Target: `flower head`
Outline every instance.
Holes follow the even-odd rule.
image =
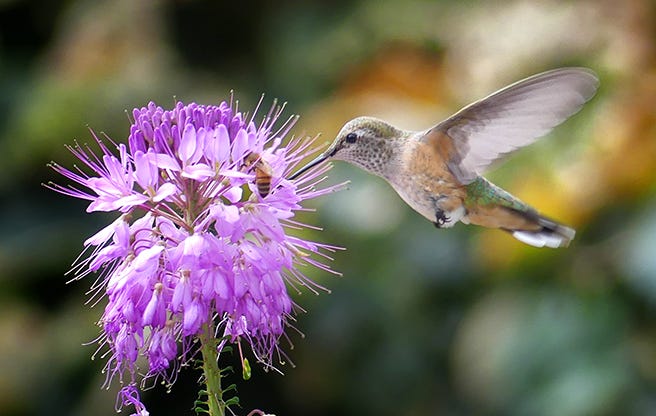
[[[193,341],[208,333],[226,343],[243,341],[249,344],[258,360],[269,367],[294,308],[286,287],[304,286],[314,291],[320,287],[304,276],[297,266],[307,264],[331,271],[314,254],[330,259],[325,253],[336,248],[290,235],[287,229],[304,227],[292,219],[304,201],[336,190],[340,185],[316,189],[329,165],[314,169],[293,182],[285,179],[293,168],[312,151],[313,139],[292,139],[283,147],[282,142],[297,119],[292,117],[274,129],[283,108],[274,106],[257,125],[254,116],[248,118],[224,101],[219,106],[177,103],[172,110],[165,110],[151,102],[147,107],[135,109],[127,145],[92,133],[100,152],[79,144],[69,149],[87,168],[70,170],[53,163],[55,170],[78,185],[65,186],[50,184],[50,188],[67,195],[88,200],[87,212],[112,210],[121,214],[117,219],[85,242],[88,255],[75,263],[72,270],[77,278],[99,270],[99,277],[92,287],[95,296],[107,295],[107,304],[100,322],[103,332],[100,340],[109,346],[108,381],[117,376],[126,385],[118,396],[123,403],[134,405],[138,412],[146,412],[134,387],[139,373],[147,378],[161,376],[172,383],[181,365],[195,353]],[[146,356],[148,369],[138,369],[137,358]]]

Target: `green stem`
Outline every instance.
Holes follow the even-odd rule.
[[[203,368],[207,393],[207,403],[210,416],[224,416],[225,412],[225,405],[222,397],[221,380],[221,375],[218,363],[218,356],[216,340],[214,337],[214,330],[212,322],[203,326],[203,333],[200,338],[203,363]]]

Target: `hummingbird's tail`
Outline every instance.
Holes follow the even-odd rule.
[[[499,228],[510,233],[518,240],[535,247],[547,247],[556,248],[568,246],[575,235],[575,230],[541,215],[531,208],[521,209],[499,205],[478,207],[469,211],[465,219],[466,222],[490,228]]]
[[[575,236],[575,230],[538,214],[533,211],[528,213],[518,213],[518,215],[524,214],[528,217],[535,217],[533,218],[527,218],[535,224],[535,229],[504,229],[509,232],[517,239],[527,244],[537,247],[547,247],[556,248],[568,246]]]
[[[536,210],[512,195],[483,178],[479,177],[467,186],[468,198],[465,203],[466,215],[461,221],[490,228],[500,228],[510,233],[518,240],[535,247],[548,247],[555,248],[568,246],[575,235],[575,230],[539,214]]]

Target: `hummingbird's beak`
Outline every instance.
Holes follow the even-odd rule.
[[[288,180],[293,180],[295,179],[308,170],[324,161],[329,157],[329,153],[325,152],[324,152],[317,157],[301,168],[288,178]]]

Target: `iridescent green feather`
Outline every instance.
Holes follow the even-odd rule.
[[[523,212],[534,211],[531,207],[502,189],[482,177],[478,177],[466,186],[467,194],[465,201],[465,207],[476,206],[500,205],[518,211]]]

